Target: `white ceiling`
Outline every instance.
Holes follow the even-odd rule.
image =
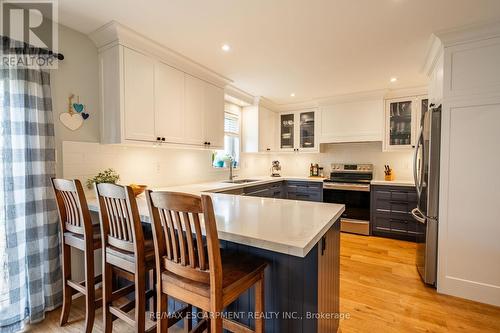
[[[426,77],[421,71],[431,32],[488,20],[500,18],[500,0],[205,0],[59,0],[59,19],[62,24],[87,34],[111,20],[115,20],[200,63],[233,80],[235,86],[252,94],[266,97],[277,103],[296,102],[340,94],[388,88],[412,87],[426,84]],[[221,49],[223,42],[231,45],[231,51],[225,54]],[[398,77],[397,83],[388,83],[392,76]],[[297,95],[293,98],[289,95],[293,92]]]

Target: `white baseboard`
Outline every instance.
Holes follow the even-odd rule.
[[[449,276],[445,276],[443,280],[438,282],[437,292],[471,300],[496,306],[500,306],[500,286],[472,281]]]

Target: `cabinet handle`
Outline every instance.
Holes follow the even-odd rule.
[[[326,236],[323,236],[321,240],[321,253],[322,257],[324,254],[325,249],[326,251]]]

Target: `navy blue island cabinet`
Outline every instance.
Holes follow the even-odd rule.
[[[267,260],[269,265],[265,272],[265,312],[261,314],[254,314],[254,292],[253,287],[228,307],[226,315],[253,328],[253,315],[263,315],[265,319],[265,331],[279,333],[288,332],[292,333],[331,332],[336,332],[339,325],[339,284],[340,254],[340,221],[336,221],[320,240],[304,258],[261,249],[226,241],[221,241],[221,247],[244,253],[249,253]]]

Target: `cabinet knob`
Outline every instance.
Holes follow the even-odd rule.
[[[166,140],[165,137],[162,137],[161,140],[163,142],[167,141]]]
[[[162,139],[159,137],[157,137],[156,140],[159,141]]]

